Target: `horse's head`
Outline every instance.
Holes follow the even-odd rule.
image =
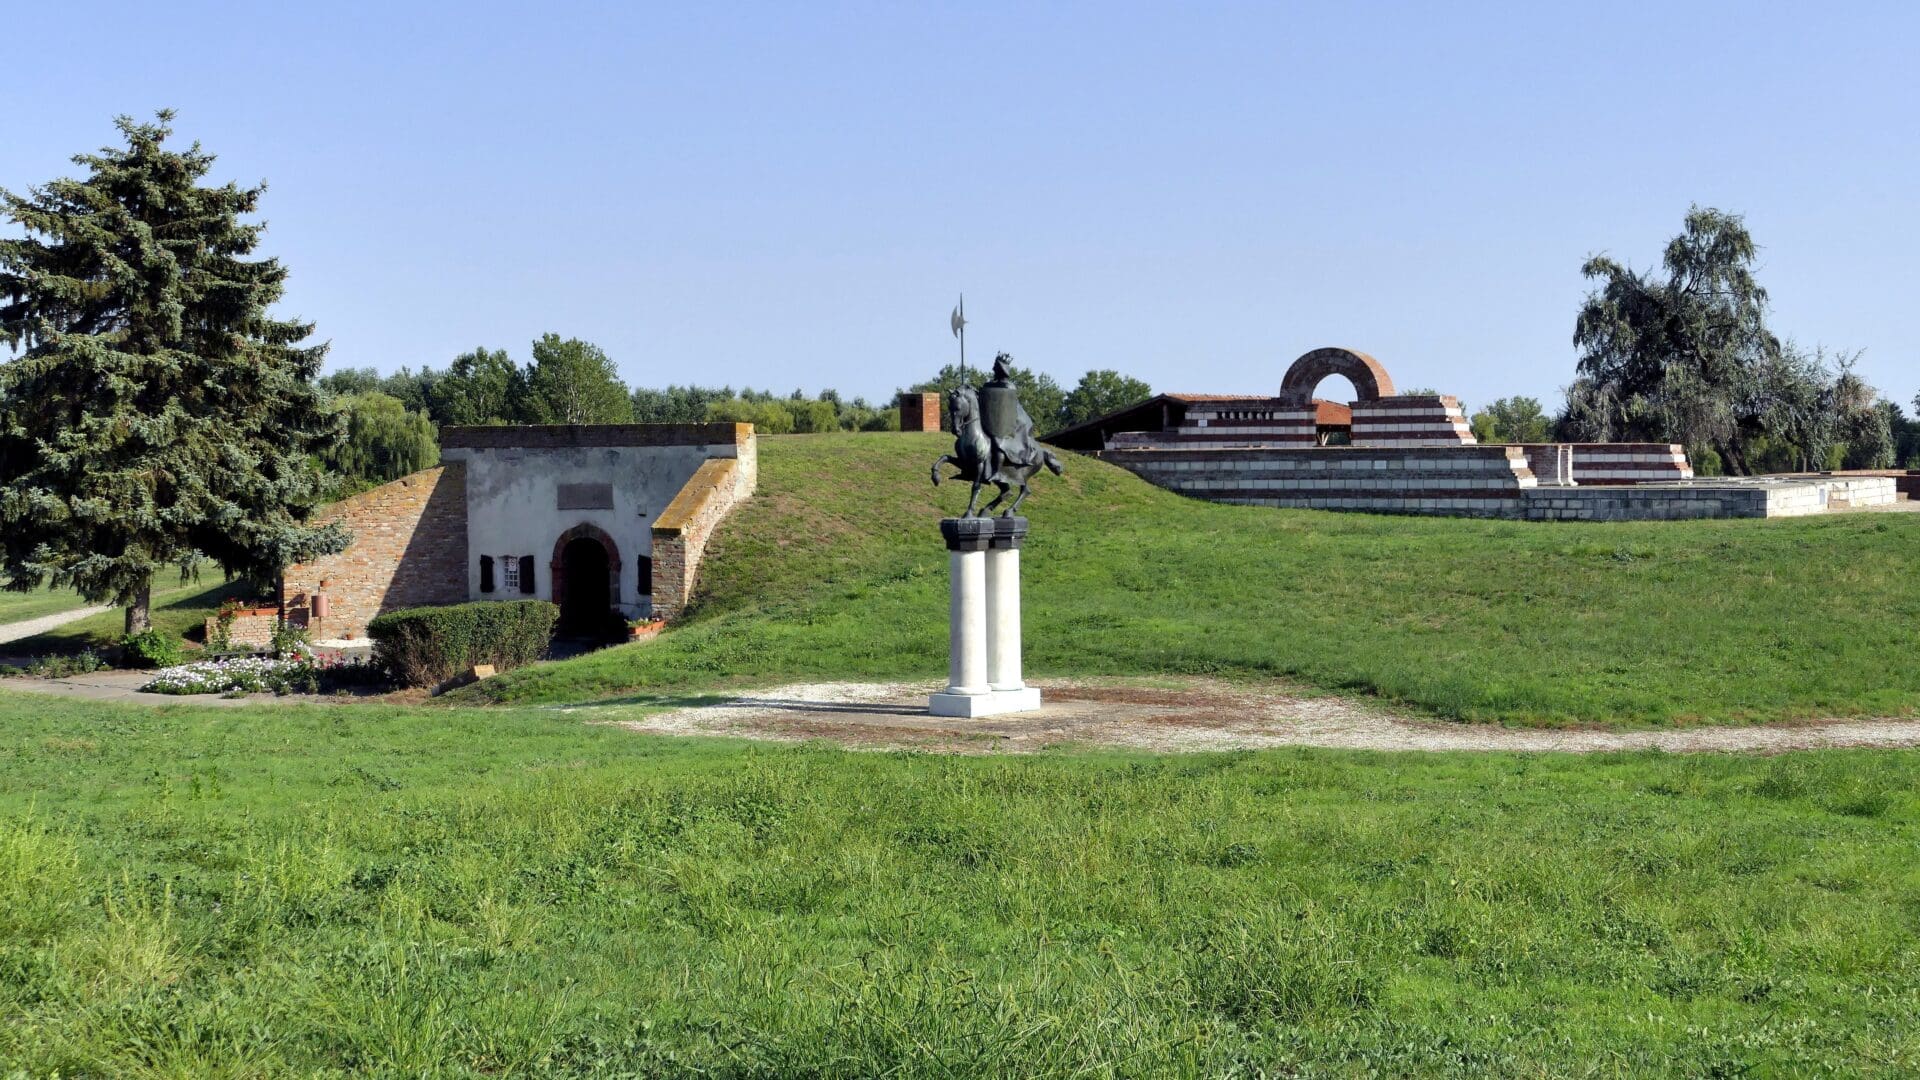
[[[974,390],[964,386],[949,391],[947,395],[949,413],[953,418],[956,431],[961,430],[976,418],[978,410],[978,399]]]

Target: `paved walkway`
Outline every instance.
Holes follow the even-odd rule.
[[[107,606],[88,606],[17,622],[0,624],[0,644],[26,639],[111,609]]]
[[[122,702],[158,705],[180,705],[184,704],[224,706],[244,705],[253,702],[283,702],[290,699],[269,694],[250,695],[244,698],[227,698],[212,694],[181,696],[139,692],[139,688],[151,680],[153,673],[142,671],[104,670],[99,672],[56,679],[20,677],[0,681],[0,687],[26,691],[33,693],[95,701]]]

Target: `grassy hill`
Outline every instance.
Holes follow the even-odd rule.
[[[1332,691],[1371,693],[1445,717],[1525,723],[1733,722],[1844,714],[1905,714],[1920,706],[1920,665],[1913,662],[1920,608],[1920,514],[1860,514],[1796,520],[1572,524],[1429,519],[1232,507],[1177,497],[1099,461],[1069,455],[1067,477],[1042,476],[1027,507],[1034,531],[1024,558],[1027,668],[1033,676],[1197,673],[1288,678]],[[928,463],[951,444],[944,435],[869,435],[762,437],[760,494],[725,523],[709,550],[697,608],[685,624],[656,640],[517,672],[462,692],[468,700],[551,703],[795,678],[936,679],[945,674],[946,559],[935,522],[965,504],[965,488],[929,486]]]

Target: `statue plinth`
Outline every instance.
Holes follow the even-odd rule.
[[[1029,531],[1026,517],[969,517],[942,519],[940,529],[950,554],[950,653],[949,686],[930,697],[930,713],[941,716],[978,717],[1040,709],[1040,690],[1024,684],[1022,675],[1019,564],[1020,548]]]

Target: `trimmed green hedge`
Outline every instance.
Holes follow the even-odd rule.
[[[483,601],[449,606],[403,609],[378,616],[369,623],[366,633],[375,641],[375,659],[409,686],[436,686],[476,665],[489,664],[502,671],[537,661],[547,649],[560,609],[550,602],[535,600],[515,601]]]

